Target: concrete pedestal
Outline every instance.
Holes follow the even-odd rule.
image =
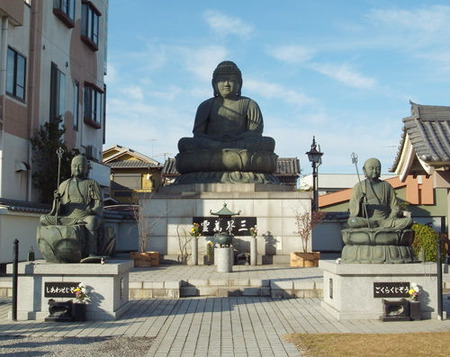
[[[215,249],[215,263],[216,261],[217,272],[232,272],[233,260],[233,248],[231,247],[218,247],[216,248]]]
[[[90,301],[87,307],[87,320],[114,320],[120,317],[125,310],[125,306],[128,302],[129,272],[133,267],[133,261],[109,261],[105,264],[57,264],[38,261],[34,263],[18,263],[18,281],[17,320],[44,320],[49,314],[49,306],[48,302],[51,298],[57,301],[66,301],[72,299],[68,297],[46,297],[45,287],[47,283],[83,283],[87,288]],[[12,273],[12,264],[7,267],[8,273]]]
[[[419,296],[422,318],[428,318],[437,317],[437,268],[435,263],[391,264],[339,264],[334,261],[319,260],[319,266],[323,271],[323,299],[322,306],[336,318],[340,320],[353,319],[379,319],[383,312],[382,299],[396,300],[396,298],[378,296],[374,298],[374,283],[399,283],[404,282],[418,284],[421,289]]]

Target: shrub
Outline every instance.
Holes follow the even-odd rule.
[[[420,251],[423,251],[423,258],[425,261],[436,262],[437,260],[437,239],[439,239],[439,234],[435,231],[428,225],[416,223],[411,227],[415,232],[415,238],[412,245],[416,258],[419,258]],[[441,239],[441,261],[443,262],[446,254],[444,246],[444,243]]]

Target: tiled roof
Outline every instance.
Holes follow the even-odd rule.
[[[163,166],[162,173],[163,176],[179,176],[179,174],[176,168],[176,162],[175,158],[168,158],[165,162]]]
[[[18,200],[6,199],[0,198],[0,206],[4,207],[10,211],[11,211],[40,214],[48,213],[52,207],[50,205],[31,202]]]
[[[292,176],[299,176],[300,172],[300,166],[298,158],[278,158],[277,163],[277,171],[276,169],[275,175]]]
[[[148,162],[144,162],[139,160],[118,160],[116,161],[110,162],[105,164],[107,165],[114,169],[118,168],[123,169],[131,169],[150,168],[154,168],[161,167],[160,165],[156,165],[152,163]]]
[[[411,102],[411,116],[403,119],[404,126],[401,144],[392,169],[396,169],[400,159],[405,142],[408,138],[418,158],[431,165],[448,164],[450,161],[450,106],[441,106],[421,105]]]
[[[299,176],[300,172],[300,166],[298,158],[278,158],[277,163],[277,169],[274,175],[291,176]],[[175,167],[176,162],[175,158],[168,158],[164,164],[162,172],[162,176],[178,176],[179,174]]]

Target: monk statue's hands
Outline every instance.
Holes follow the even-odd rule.
[[[59,190],[55,190],[54,193],[54,200],[58,201],[59,200],[61,199],[61,194],[57,191]]]

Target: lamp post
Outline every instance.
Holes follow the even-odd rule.
[[[312,207],[313,211],[318,210],[318,168],[320,165],[323,154],[320,150],[320,146],[317,150],[317,145],[315,140],[315,136],[313,136],[313,140],[312,142],[310,151],[306,152],[309,160],[312,164],[313,174],[313,198]]]

